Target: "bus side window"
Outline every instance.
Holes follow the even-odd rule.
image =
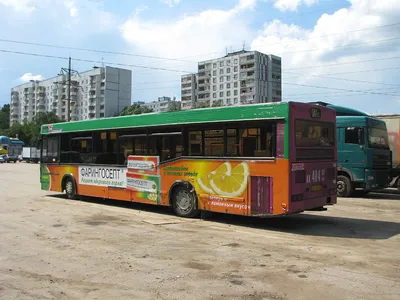
[[[210,130],[204,130],[204,136],[205,152],[205,156],[223,156],[224,154],[224,130],[222,129],[212,129]]]
[[[227,137],[226,139],[227,143],[226,152],[228,157],[229,156],[239,156],[239,135],[238,137],[239,131],[236,129],[227,129],[226,133]]]
[[[71,161],[71,142],[69,134],[63,134],[61,135],[60,154],[60,162],[63,163],[70,163]]]
[[[202,131],[200,130],[198,131],[189,131],[189,156],[199,156],[203,155],[203,140]]]
[[[275,136],[274,131],[274,126],[262,126],[264,127],[253,128],[239,129],[240,143],[240,156],[249,157],[273,157],[275,154],[275,145],[274,140]]]
[[[59,137],[57,136],[46,136],[43,141],[42,162],[49,163],[55,163],[59,161]]]
[[[92,138],[91,133],[85,133],[87,134],[73,136],[71,139],[71,162],[74,163],[93,163],[93,157]]]

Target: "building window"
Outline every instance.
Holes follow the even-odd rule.
[[[215,85],[213,85],[213,91],[216,91],[217,90],[217,86]]]
[[[226,95],[229,96],[230,96],[231,92],[229,91],[227,91]]]
[[[238,59],[236,59],[238,58],[234,59],[234,64],[237,65],[238,63]]]
[[[217,82],[217,78],[213,78],[213,83],[216,83]]]
[[[231,84],[229,83],[226,84],[227,89],[229,89],[231,86]]]
[[[227,60],[227,66],[230,66],[231,61],[229,60]]]
[[[220,92],[220,97],[223,97],[223,92]]]
[[[230,81],[231,80],[231,76],[227,76],[227,81]]]
[[[238,102],[238,98],[234,98],[234,104],[237,104]]]
[[[227,100],[227,104],[230,105],[231,105],[231,99],[229,97]]]
[[[220,69],[220,74],[224,74],[224,70],[222,69]]]
[[[220,63],[220,67],[223,67],[224,66],[224,62],[222,60]]]
[[[217,67],[217,63],[213,63],[213,68],[216,68]]]
[[[223,76],[220,76],[220,82],[223,82]]]
[[[234,80],[237,80],[238,79],[238,75],[236,73],[234,76]]]
[[[223,84],[220,84],[220,90],[224,89],[223,88]]]
[[[235,66],[234,68],[234,72],[237,72],[238,70],[238,66]]]
[[[213,76],[216,76],[217,74],[216,70],[213,70]]]
[[[234,90],[234,95],[237,96],[238,94],[238,90]]]
[[[213,93],[213,98],[216,98],[217,97],[216,93]]]
[[[100,113],[100,117],[104,117],[104,113]]]
[[[227,68],[227,73],[230,73],[231,72],[231,68]]]

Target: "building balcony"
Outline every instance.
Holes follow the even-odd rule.
[[[95,113],[89,113],[89,118],[91,119],[95,118]]]

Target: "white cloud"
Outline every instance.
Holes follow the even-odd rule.
[[[367,90],[378,93],[393,94],[398,93],[393,90],[398,71],[390,71],[374,72],[369,70],[390,68],[398,60],[386,60],[361,64],[344,64],[350,62],[398,56],[400,45],[398,38],[399,26],[394,24],[398,23],[398,16],[400,12],[400,2],[396,0],[381,1],[377,0],[350,0],[351,6],[347,8],[342,8],[331,14],[323,14],[312,29],[306,29],[296,25],[286,24],[278,20],[267,23],[252,43],[252,49],[281,56],[283,64],[283,93],[284,99],[300,100],[322,100],[328,94],[341,104],[350,105],[356,101],[372,107],[372,97],[394,103],[395,96],[362,94],[351,98],[353,102],[348,102],[350,98],[340,97],[347,92],[334,89],[361,90]],[[313,68],[306,67],[328,64],[332,66]],[[335,73],[359,72],[348,74],[335,74]],[[357,82],[364,81],[373,82],[372,84]],[[306,86],[318,86],[321,88],[312,88]],[[346,96],[357,95],[348,92]],[[390,41],[377,42],[377,41],[394,39]],[[302,97],[296,96],[301,94],[306,95]],[[342,81],[331,77],[344,79]],[[318,93],[321,97],[312,95]],[[358,46],[345,46],[354,44]],[[331,87],[331,90],[323,87]],[[369,105],[367,99],[371,101]]]
[[[273,0],[274,4],[274,8],[275,7],[282,11],[296,11],[299,6],[304,3],[305,4],[308,6],[314,5],[314,4],[318,3],[318,0]]]
[[[44,77],[41,75],[34,75],[31,73],[26,73],[22,75],[19,79],[20,81],[25,82],[29,82],[31,80],[40,80],[38,81],[44,80]]]
[[[149,20],[142,20],[136,15],[131,18],[124,23],[121,29],[123,38],[142,53],[156,54],[160,56],[181,58],[201,53],[207,53],[221,51],[226,47],[235,46],[252,36],[245,21],[240,16],[241,13],[254,7],[256,1],[252,0],[241,0],[232,9],[226,10],[207,10],[194,14],[184,16],[176,20],[162,22]]]
[[[19,13],[27,13],[27,14],[31,13],[36,10],[36,9],[31,0],[0,0],[0,4],[11,8],[15,11]]]
[[[179,4],[181,0],[161,0],[161,2],[162,2],[170,7],[173,7]]]

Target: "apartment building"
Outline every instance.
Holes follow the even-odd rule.
[[[118,113],[131,104],[131,95],[132,75],[130,70],[123,69],[106,66],[107,67],[96,67],[87,71],[71,75],[70,121],[110,117]],[[11,89],[10,123],[21,123],[32,120],[37,113],[54,111],[62,120],[68,120],[68,96],[69,94],[68,75],[61,74],[52,78],[40,81],[32,81],[22,84]]]
[[[153,112],[165,112],[169,111],[174,108],[179,108],[175,110],[180,110],[180,102],[175,100],[175,98],[171,100],[171,97],[162,96],[164,97],[158,97],[158,100],[156,101],[146,103],[142,106],[145,106],[153,110]]]
[[[247,50],[230,53],[221,58],[200,62],[198,64],[198,73],[183,75],[181,79],[182,110],[190,109],[198,107],[223,106],[273,102],[277,102],[281,101],[282,90],[281,85],[281,58],[273,55],[269,55],[254,51],[248,51]]]

